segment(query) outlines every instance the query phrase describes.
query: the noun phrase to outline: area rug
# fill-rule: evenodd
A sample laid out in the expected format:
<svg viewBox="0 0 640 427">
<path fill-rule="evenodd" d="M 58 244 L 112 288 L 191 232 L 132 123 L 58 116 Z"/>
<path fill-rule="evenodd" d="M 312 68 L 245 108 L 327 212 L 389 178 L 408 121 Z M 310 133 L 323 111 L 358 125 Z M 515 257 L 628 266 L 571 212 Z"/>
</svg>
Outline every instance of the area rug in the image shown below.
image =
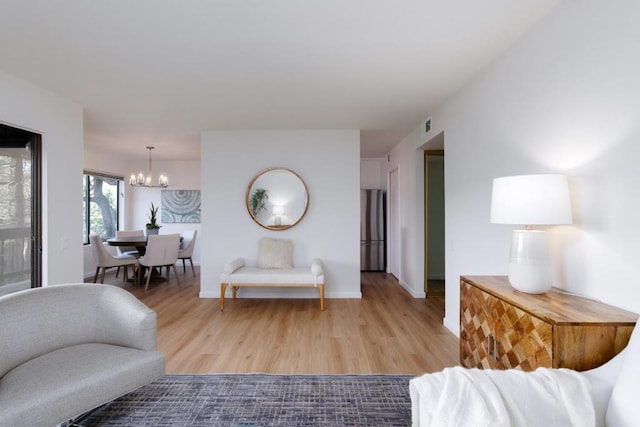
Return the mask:
<svg viewBox="0 0 640 427">
<path fill-rule="evenodd" d="M 237 427 L 256 426 L 411 426 L 411 406 L 409 392 L 409 380 L 414 377 L 410 375 L 314 375 L 222 374 L 218 375 L 168 375 L 123 397 L 96 409 L 76 421 L 76 425 L 89 427 L 98 426 L 227 426 Z"/>
</svg>

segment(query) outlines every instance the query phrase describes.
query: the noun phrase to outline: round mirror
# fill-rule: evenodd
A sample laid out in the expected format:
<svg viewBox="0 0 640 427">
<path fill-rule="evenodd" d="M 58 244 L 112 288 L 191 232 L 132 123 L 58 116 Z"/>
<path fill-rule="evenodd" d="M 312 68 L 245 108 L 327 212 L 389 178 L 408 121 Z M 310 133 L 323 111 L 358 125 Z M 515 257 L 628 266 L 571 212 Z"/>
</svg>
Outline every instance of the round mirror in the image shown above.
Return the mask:
<svg viewBox="0 0 640 427">
<path fill-rule="evenodd" d="M 247 188 L 246 199 L 247 210 L 255 222 L 265 228 L 272 230 L 283 230 L 293 227 L 304 217 L 308 207 L 308 193 L 306 185 L 300 176 L 288 168 L 270 168 L 259 173 L 255 176 Z"/>
</svg>

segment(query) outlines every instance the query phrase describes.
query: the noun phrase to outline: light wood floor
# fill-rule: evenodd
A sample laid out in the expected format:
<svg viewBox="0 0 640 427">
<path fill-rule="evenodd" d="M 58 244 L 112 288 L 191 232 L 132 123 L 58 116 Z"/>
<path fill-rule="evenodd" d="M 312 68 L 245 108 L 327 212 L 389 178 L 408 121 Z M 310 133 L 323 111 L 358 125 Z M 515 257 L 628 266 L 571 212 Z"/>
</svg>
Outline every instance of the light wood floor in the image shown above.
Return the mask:
<svg viewBox="0 0 640 427">
<path fill-rule="evenodd" d="M 170 282 L 151 283 L 148 292 L 115 278 L 115 270 L 107 275 L 105 282 L 122 287 L 130 291 L 156 312 L 158 317 L 158 347 L 167 356 L 167 373 L 251 373 L 256 372 L 290 374 L 342 374 L 349 373 L 418 374 L 436 371 L 459 364 L 458 338 L 442 326 L 444 298 L 413 299 L 391 275 L 383 273 L 362 273 L 362 299 L 327 299 L 325 312 L 319 311 L 319 300 L 285 299 L 227 299 L 224 312 L 219 311 L 219 299 L 202 299 L 198 297 L 200 276 L 196 266 L 197 277 L 193 277 L 188 266 L 186 274 L 179 269 L 182 285 L 178 286 L 173 274 Z"/>
</svg>

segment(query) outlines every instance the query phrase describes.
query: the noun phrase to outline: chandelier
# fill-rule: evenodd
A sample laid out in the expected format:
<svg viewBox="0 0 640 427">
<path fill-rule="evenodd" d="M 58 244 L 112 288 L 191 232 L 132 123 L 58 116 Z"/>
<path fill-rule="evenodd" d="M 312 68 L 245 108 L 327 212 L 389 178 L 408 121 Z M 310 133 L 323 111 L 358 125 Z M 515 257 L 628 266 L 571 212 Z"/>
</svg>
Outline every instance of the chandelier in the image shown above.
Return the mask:
<svg viewBox="0 0 640 427">
<path fill-rule="evenodd" d="M 153 185 L 153 181 L 152 166 L 151 151 L 156 147 L 152 146 L 145 146 L 149 151 L 149 163 L 148 170 L 146 176 L 143 172 L 139 172 L 136 176 L 136 174 L 132 174 L 129 180 L 129 184 L 132 186 L 143 187 L 159 187 L 164 188 L 168 187 L 168 177 L 163 173 L 159 176 L 157 185 Z"/>
</svg>

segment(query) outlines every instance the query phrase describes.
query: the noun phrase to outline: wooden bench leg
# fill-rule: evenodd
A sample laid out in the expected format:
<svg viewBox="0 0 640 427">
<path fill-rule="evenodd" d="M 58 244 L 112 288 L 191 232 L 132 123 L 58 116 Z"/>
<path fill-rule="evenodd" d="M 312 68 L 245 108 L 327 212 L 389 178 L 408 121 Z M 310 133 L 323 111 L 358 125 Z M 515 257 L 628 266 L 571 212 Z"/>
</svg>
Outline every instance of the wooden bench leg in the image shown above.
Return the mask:
<svg viewBox="0 0 640 427">
<path fill-rule="evenodd" d="M 323 284 L 318 285 L 318 286 L 320 294 L 320 303 L 321 311 L 323 311 L 325 310 L 324 291 L 324 284 Z"/>
<path fill-rule="evenodd" d="M 225 283 L 221 283 L 220 300 L 220 311 L 223 311 L 224 309 L 224 303 L 225 293 L 227 286 L 227 284 Z"/>
<path fill-rule="evenodd" d="M 239 287 L 237 286 L 232 286 L 232 298 L 235 299 L 236 299 L 237 295 L 237 291 Z"/>
</svg>

